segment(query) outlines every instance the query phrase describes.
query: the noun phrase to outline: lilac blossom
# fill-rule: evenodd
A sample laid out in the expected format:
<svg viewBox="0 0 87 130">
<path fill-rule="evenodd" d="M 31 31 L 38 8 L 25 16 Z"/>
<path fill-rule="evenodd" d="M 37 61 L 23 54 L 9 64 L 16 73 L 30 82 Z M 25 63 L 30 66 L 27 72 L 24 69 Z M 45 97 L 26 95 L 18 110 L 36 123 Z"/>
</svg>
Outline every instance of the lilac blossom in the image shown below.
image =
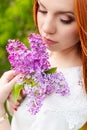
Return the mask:
<svg viewBox="0 0 87 130">
<path fill-rule="evenodd" d="M 43 72 L 39 73 L 41 72 L 34 74 L 32 77 L 32 81 L 35 83 L 33 87 L 30 83 L 29 86 L 27 83 L 25 86 L 25 92 L 27 93 L 28 97 L 28 104 L 27 102 L 29 112 L 34 113 L 32 114 L 37 114 L 35 113 L 39 112 L 40 108 L 42 105 L 43 101 L 47 96 L 48 95 L 53 93 L 54 92 L 63 96 L 68 95 L 69 95 L 70 92 L 69 89 L 67 82 L 66 82 L 64 77 L 62 73 L 60 72 L 58 73 L 56 72 L 52 74 L 45 74 L 44 72 L 42 73 Z"/>
<path fill-rule="evenodd" d="M 48 57 L 49 59 L 48 53 L 46 51 L 46 47 L 45 43 L 41 40 L 41 37 L 37 34 L 38 35 L 32 34 L 29 37 L 30 45 L 30 49 L 29 49 L 22 43 L 18 40 L 17 41 L 13 40 L 9 40 L 8 43 L 9 43 L 7 47 L 6 48 L 9 55 L 8 58 L 11 65 L 13 69 L 17 71 L 18 72 L 25 73 L 26 75 L 30 74 L 39 70 L 42 71 L 46 70 L 50 68 L 50 63 L 48 61 Z"/>
<path fill-rule="evenodd" d="M 20 81 L 18 81 L 19 84 L 23 84 L 23 87 L 28 98 L 27 106 L 30 113 L 36 115 L 34 114 L 38 113 L 43 103 L 43 100 L 48 96 L 53 93 L 59 94 L 62 96 L 69 95 L 70 93 L 69 87 L 62 73 L 54 71 L 56 72 L 49 73 L 49 72 L 48 70 L 51 69 L 51 66 L 49 62 L 49 55 L 47 51 L 46 50 L 46 45 L 42 40 L 40 35 L 38 34 L 31 34 L 28 39 L 30 46 L 30 48 L 28 48 L 22 43 L 18 40 L 17 41 L 13 40 L 9 40 L 8 43 L 9 43 L 6 48 L 8 53 L 9 54 L 8 59 L 11 65 L 12 69 L 22 74 L 20 74 L 21 76 Z"/>
</svg>

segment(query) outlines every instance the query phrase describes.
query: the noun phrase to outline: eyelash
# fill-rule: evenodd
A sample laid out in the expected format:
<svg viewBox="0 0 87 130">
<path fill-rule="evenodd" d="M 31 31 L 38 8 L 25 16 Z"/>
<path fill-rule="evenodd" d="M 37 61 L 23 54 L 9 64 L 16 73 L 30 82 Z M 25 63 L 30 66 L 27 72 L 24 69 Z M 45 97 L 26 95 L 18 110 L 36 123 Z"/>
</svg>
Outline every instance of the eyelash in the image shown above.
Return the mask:
<svg viewBox="0 0 87 130">
<path fill-rule="evenodd" d="M 46 14 L 48 12 L 46 11 L 38 9 L 40 10 L 37 11 L 43 14 Z"/>
<path fill-rule="evenodd" d="M 67 20 L 60 19 L 61 22 L 65 24 L 69 24 L 73 22 L 74 21 L 71 17 L 71 19 Z"/>
<path fill-rule="evenodd" d="M 68 20 L 60 19 L 61 22 L 65 24 L 69 24 L 73 22 L 74 20 L 75 19 L 71 18 Z M 43 14 L 47 14 L 47 11 L 41 10 L 40 9 L 37 11 Z"/>
</svg>

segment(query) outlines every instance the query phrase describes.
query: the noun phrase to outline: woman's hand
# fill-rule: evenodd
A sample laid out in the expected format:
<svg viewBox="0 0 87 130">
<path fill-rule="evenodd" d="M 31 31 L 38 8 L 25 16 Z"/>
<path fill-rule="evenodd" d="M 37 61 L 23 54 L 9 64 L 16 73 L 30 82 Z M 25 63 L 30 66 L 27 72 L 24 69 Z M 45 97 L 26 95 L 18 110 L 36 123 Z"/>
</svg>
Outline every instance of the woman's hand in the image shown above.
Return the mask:
<svg viewBox="0 0 87 130">
<path fill-rule="evenodd" d="M 3 106 L 4 102 L 6 101 L 12 90 L 12 89 L 16 82 L 18 77 L 17 78 L 17 73 L 15 71 L 11 70 L 6 72 L 5 72 L 0 79 L 0 106 Z"/>
<path fill-rule="evenodd" d="M 15 101 L 13 96 L 12 93 L 10 94 L 7 100 L 7 108 L 11 116 L 12 116 L 15 110 L 16 112 L 18 108 L 23 100 L 26 96 L 24 92 L 22 90 L 16 102 Z"/>
<path fill-rule="evenodd" d="M 11 130 L 10 124 L 8 118 L 7 118 L 4 106 L 4 102 L 6 101 L 12 90 L 12 89 L 16 82 L 18 77 L 17 78 L 17 73 L 15 71 L 11 70 L 6 72 L 5 72 L 0 79 L 0 120 L 1 118 L 0 123 L 0 130 Z"/>
<path fill-rule="evenodd" d="M 11 116 L 13 116 L 14 112 L 14 110 L 17 111 L 17 109 L 20 105 L 22 98 L 23 97 L 19 96 L 18 100 L 15 102 L 14 98 L 12 94 L 13 93 L 11 93 L 8 98 L 6 104 L 8 111 Z"/>
</svg>

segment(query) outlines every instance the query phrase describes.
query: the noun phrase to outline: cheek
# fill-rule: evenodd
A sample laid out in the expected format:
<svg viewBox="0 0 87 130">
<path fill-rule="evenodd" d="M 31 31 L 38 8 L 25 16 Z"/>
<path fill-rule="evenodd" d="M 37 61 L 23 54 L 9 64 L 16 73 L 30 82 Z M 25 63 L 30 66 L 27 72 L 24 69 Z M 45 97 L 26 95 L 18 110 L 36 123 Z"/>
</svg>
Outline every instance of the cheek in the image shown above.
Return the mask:
<svg viewBox="0 0 87 130">
<path fill-rule="evenodd" d="M 79 36 L 77 27 L 73 27 L 69 29 L 64 29 L 63 33 L 62 31 L 63 37 L 64 41 L 66 39 L 67 42 L 74 43 L 72 42 L 77 43 L 79 40 Z"/>
<path fill-rule="evenodd" d="M 41 28 L 43 24 L 43 19 L 39 13 L 37 13 L 37 21 L 39 32 L 41 32 Z"/>
</svg>

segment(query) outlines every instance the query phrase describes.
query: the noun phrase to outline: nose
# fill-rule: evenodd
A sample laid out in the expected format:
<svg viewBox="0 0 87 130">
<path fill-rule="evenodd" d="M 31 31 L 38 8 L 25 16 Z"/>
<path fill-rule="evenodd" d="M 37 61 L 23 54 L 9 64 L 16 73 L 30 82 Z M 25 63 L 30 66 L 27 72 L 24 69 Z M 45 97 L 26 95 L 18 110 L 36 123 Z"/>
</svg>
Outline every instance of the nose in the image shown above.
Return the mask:
<svg viewBox="0 0 87 130">
<path fill-rule="evenodd" d="M 46 34 L 54 34 L 56 31 L 56 24 L 54 19 L 52 18 L 54 17 L 48 17 L 50 16 L 46 17 L 44 21 L 43 22 L 43 32 Z"/>
</svg>

